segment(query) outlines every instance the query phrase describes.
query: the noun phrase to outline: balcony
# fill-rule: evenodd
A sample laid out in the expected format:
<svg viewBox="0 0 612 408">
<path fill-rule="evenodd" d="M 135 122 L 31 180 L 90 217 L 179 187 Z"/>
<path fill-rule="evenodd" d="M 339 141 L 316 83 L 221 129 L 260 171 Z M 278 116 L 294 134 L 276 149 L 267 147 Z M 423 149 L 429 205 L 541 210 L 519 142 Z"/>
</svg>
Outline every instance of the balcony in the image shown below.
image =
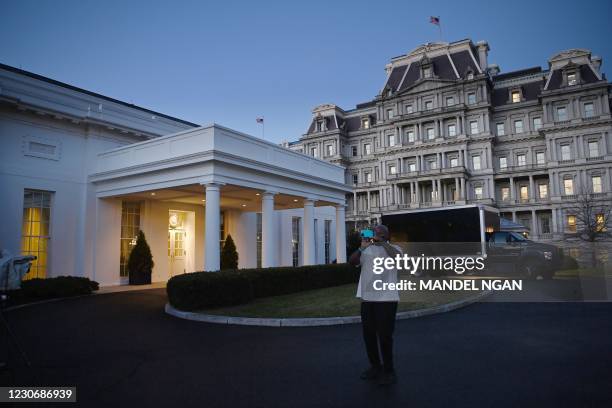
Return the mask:
<svg viewBox="0 0 612 408">
<path fill-rule="evenodd" d="M 435 169 L 415 170 L 417 171 L 404 172 L 392 174 L 387 175 L 387 180 L 396 180 L 410 178 L 423 177 L 435 175 L 443 175 L 447 174 L 460 173 L 462 174 L 467 173 L 467 168 L 464 166 L 456 166 L 452 167 L 448 167 Z"/>
<path fill-rule="evenodd" d="M 496 171 L 498 174 L 511 173 L 531 171 L 546 170 L 548 165 L 545 163 L 532 163 L 534 164 L 529 164 L 513 166 L 509 166 L 502 168 L 497 168 Z"/>
</svg>

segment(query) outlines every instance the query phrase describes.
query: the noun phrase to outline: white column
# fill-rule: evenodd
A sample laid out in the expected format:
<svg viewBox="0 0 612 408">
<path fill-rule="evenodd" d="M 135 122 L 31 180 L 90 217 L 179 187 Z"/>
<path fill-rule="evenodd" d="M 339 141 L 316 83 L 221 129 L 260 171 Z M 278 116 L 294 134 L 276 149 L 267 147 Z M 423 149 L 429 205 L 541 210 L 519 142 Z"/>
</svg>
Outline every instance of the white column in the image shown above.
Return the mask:
<svg viewBox="0 0 612 408">
<path fill-rule="evenodd" d="M 207 184 L 205 188 L 206 194 L 205 219 L 205 271 L 219 271 L 220 267 L 220 186 L 216 184 Z"/>
<path fill-rule="evenodd" d="M 303 265 L 314 265 L 316 261 L 315 246 L 314 219 L 314 201 L 310 199 L 304 199 L 304 207 L 303 236 L 304 240 L 303 249 Z"/>
<path fill-rule="evenodd" d="M 336 205 L 336 263 L 346 263 L 346 234 L 345 213 L 345 209 L 344 205 Z"/>
<path fill-rule="evenodd" d="M 264 192 L 262 195 L 262 268 L 277 266 L 275 257 L 276 237 L 274 233 L 274 193 L 270 192 Z"/>
<path fill-rule="evenodd" d="M 530 238 L 535 238 L 538 234 L 537 227 L 537 223 L 536 212 L 533 208 L 531 211 L 531 225 L 532 223 L 531 230 L 531 234 Z"/>
<path fill-rule="evenodd" d="M 552 208 L 551 212 L 552 224 L 552 232 L 553 234 L 558 232 L 557 221 L 557 212 L 555 208 Z"/>
</svg>

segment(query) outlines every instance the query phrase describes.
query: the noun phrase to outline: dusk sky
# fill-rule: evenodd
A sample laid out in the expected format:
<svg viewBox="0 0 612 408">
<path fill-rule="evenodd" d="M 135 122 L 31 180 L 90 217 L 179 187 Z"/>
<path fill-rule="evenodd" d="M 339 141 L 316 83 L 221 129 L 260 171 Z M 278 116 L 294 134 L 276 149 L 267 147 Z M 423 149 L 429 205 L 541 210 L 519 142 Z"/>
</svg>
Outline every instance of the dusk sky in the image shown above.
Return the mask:
<svg viewBox="0 0 612 408">
<path fill-rule="evenodd" d="M 498 63 L 504 72 L 535 66 L 547 67 L 547 59 L 556 52 L 571 48 L 587 48 L 603 58 L 602 70 L 610 76 L 612 61 L 612 3 L 608 1 L 566 2 L 508 1 L 504 2 L 426 1 L 348 2 L 234 1 L 59 1 L 1 0 L 0 62 L 112 97 L 200 124 L 215 122 L 260 137 L 261 129 L 255 120 L 257 116 L 265 116 L 266 139 L 276 142 L 297 139 L 304 133 L 310 121 L 312 107 L 324 103 L 333 103 L 347 110 L 373 98 L 379 91 L 385 80 L 384 66 L 392 57 L 407 53 L 422 43 L 440 40 L 437 27 L 429 23 L 429 16 L 440 16 L 444 41 L 454 41 L 466 38 L 489 41 L 489 63 Z"/>
</svg>

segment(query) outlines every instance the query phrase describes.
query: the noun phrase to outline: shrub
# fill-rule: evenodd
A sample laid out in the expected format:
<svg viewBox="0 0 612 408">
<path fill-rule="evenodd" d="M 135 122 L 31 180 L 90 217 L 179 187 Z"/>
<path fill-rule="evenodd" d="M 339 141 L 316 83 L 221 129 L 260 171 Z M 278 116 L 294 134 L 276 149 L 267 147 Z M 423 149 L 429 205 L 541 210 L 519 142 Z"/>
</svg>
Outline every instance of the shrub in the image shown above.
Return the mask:
<svg viewBox="0 0 612 408">
<path fill-rule="evenodd" d="M 347 264 L 327 264 L 297 267 L 282 267 L 243 269 L 238 271 L 204 272 L 189 273 L 173 277 L 168 281 L 167 288 L 168 299 L 172 306 L 187 311 L 246 303 L 256 298 L 280 295 L 356 282 L 359 276 L 359 269 Z"/>
<path fill-rule="evenodd" d="M 220 259 L 220 270 L 234 270 L 238 268 L 238 264 L 239 256 L 237 252 L 236 247 L 232 238 L 231 235 L 227 235 L 226 239 L 221 252 Z"/>
<path fill-rule="evenodd" d="M 99 286 L 98 282 L 96 282 L 84 277 L 64 276 L 54 278 L 42 279 L 37 278 L 29 280 L 23 281 L 21 285 L 21 294 L 26 297 L 37 298 L 48 298 L 65 297 L 92 294 L 92 291 L 98 290 Z"/>
<path fill-rule="evenodd" d="M 154 265 L 152 254 L 143 232 L 139 231 L 136 244 L 129 255 L 127 267 L 129 274 L 129 284 L 135 285 L 150 284 L 151 280 L 152 269 Z"/>
<path fill-rule="evenodd" d="M 572 258 L 574 257 L 568 255 L 564 255 L 562 259 L 562 263 L 560 269 L 563 270 L 569 270 L 578 269 L 579 265 L 575 258 Z"/>
</svg>

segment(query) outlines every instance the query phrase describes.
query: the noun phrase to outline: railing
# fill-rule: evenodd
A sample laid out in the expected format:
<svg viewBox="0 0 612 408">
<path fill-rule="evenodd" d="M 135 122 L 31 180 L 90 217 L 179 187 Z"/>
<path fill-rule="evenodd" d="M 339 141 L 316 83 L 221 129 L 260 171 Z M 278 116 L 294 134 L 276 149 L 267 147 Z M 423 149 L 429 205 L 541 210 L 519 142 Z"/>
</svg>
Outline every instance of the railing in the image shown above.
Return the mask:
<svg viewBox="0 0 612 408">
<path fill-rule="evenodd" d="M 587 162 L 598 161 L 604 160 L 604 156 L 595 156 L 593 157 L 587 157 L 586 160 Z"/>
<path fill-rule="evenodd" d="M 509 166 L 502 168 L 497 167 L 497 173 L 518 172 L 524 171 L 539 170 L 544 170 L 548 167 L 546 163 L 533 163 L 531 164 L 520 165 L 514 166 Z"/>
<path fill-rule="evenodd" d="M 575 161 L 575 159 L 567 159 L 565 160 L 559 160 L 558 163 L 561 164 L 573 164 Z"/>
<path fill-rule="evenodd" d="M 410 178 L 414 177 L 435 175 L 452 173 L 457 172 L 467 172 L 467 168 L 464 166 L 455 166 L 453 167 L 448 167 L 433 169 L 418 170 L 393 174 L 388 174 L 386 179 L 390 180 L 404 178 Z"/>
</svg>

